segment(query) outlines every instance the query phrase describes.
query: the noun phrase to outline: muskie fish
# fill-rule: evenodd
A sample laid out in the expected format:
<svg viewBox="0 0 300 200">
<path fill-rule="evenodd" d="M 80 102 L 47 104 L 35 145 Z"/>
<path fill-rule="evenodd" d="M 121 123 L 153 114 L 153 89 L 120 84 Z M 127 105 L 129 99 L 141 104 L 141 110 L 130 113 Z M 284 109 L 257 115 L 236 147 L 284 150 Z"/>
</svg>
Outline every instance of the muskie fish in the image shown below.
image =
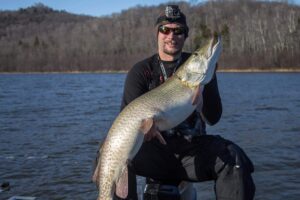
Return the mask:
<svg viewBox="0 0 300 200">
<path fill-rule="evenodd" d="M 213 36 L 206 40 L 204 45 L 193 53 L 187 61 L 179 67 L 176 73 L 161 85 L 154 89 L 137 98 L 125 107 L 119 114 L 113 123 L 110 129 L 100 152 L 100 158 L 96 169 L 97 183 L 99 187 L 99 193 L 98 200 L 111 200 L 115 191 L 116 185 L 125 168 L 128 161 L 134 157 L 140 148 L 143 142 L 144 134 L 148 132 L 155 123 L 159 131 L 167 130 L 176 126 L 186 119 L 196 108 L 197 104 L 197 96 L 199 96 L 199 87 L 206 84 L 212 79 L 215 69 L 216 63 L 220 56 L 222 47 L 221 42 L 221 37 Z"/>
</svg>

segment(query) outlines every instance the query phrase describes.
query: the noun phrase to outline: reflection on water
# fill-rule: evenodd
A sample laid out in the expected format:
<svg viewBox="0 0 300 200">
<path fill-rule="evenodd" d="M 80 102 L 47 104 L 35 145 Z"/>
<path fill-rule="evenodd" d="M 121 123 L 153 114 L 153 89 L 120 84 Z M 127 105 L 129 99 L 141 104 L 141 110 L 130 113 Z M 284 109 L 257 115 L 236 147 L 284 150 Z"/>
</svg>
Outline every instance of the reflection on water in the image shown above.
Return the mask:
<svg viewBox="0 0 300 200">
<path fill-rule="evenodd" d="M 0 78 L 0 183 L 9 181 L 12 187 L 10 191 L 0 193 L 0 199 L 7 199 L 14 195 L 35 196 L 41 199 L 95 199 L 97 195 L 97 190 L 90 180 L 93 161 L 100 141 L 103 139 L 119 109 L 125 74 L 15 74 L 11 75 L 3 74 Z M 300 195 L 299 189 L 300 183 L 300 145 L 299 141 L 300 127 L 300 78 L 300 74 L 284 73 L 222 73 L 218 75 L 221 95 L 223 100 L 224 112 L 221 120 L 216 126 L 208 127 L 209 134 L 218 134 L 237 143 L 244 149 L 254 162 L 256 170 L 254 176 L 257 188 L 256 199 L 298 199 Z M 200 199 L 214 199 L 212 182 L 196 184 Z"/>
</svg>

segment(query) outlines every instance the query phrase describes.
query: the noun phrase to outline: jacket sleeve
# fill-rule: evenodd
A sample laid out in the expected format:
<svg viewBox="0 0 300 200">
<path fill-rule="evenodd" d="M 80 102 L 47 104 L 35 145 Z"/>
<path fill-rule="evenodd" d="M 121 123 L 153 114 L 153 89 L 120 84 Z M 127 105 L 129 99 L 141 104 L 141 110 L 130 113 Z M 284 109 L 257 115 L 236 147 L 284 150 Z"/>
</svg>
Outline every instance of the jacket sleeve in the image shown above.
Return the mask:
<svg viewBox="0 0 300 200">
<path fill-rule="evenodd" d="M 203 98 L 202 117 L 203 119 L 207 124 L 212 125 L 216 124 L 220 119 L 222 114 L 222 104 L 218 88 L 218 86 L 216 74 L 215 74 L 212 80 L 206 85 L 205 86 L 203 92 Z"/>
<path fill-rule="evenodd" d="M 121 110 L 126 106 L 132 101 L 136 98 L 140 96 L 148 91 L 148 86 L 146 77 L 144 71 L 143 72 L 144 67 L 141 65 L 138 64 L 134 66 L 133 67 L 128 73 L 125 82 L 122 100 L 121 105 Z"/>
</svg>

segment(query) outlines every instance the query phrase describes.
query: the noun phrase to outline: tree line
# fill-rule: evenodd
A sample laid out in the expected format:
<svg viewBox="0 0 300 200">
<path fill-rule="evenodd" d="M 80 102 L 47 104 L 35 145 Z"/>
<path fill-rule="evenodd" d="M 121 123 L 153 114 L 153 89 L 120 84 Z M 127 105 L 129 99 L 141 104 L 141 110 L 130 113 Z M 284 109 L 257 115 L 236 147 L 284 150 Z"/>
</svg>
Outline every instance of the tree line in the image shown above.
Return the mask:
<svg viewBox="0 0 300 200">
<path fill-rule="evenodd" d="M 155 6 L 138 6 L 109 16 L 97 17 L 71 14 L 65 11 L 58 11 L 39 3 L 27 8 L 20 9 L 16 11 L 0 11 L 0 72 L 55 72 L 78 71 L 106 71 L 127 70 L 138 61 L 155 53 L 157 48 L 156 39 L 157 31 L 154 26 L 156 18 L 163 12 L 166 4 Z M 216 0 L 203 3 L 191 3 L 182 2 L 178 3 L 182 11 L 186 14 L 190 32 L 185 47 L 185 51 L 192 51 L 201 46 L 201 42 L 214 30 L 218 30 L 222 34 L 223 42 L 223 52 L 219 62 L 219 69 L 285 69 L 300 70 L 300 7 L 286 2 L 268 2 L 249 0 Z"/>
</svg>

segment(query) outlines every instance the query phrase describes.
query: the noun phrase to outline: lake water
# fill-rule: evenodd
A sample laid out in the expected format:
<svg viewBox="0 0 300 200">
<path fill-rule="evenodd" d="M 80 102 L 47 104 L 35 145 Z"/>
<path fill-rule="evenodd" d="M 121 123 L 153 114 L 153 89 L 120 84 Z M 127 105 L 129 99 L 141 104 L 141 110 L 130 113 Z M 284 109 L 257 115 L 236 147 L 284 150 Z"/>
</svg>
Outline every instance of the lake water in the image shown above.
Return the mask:
<svg viewBox="0 0 300 200">
<path fill-rule="evenodd" d="M 51 199 L 96 199 L 97 191 L 94 185 L 90 180 L 93 162 L 99 143 L 105 136 L 112 122 L 119 110 L 125 74 L 0 74 L 0 183 L 9 182 L 12 190 L 0 193 L 0 199 L 7 199 L 14 195 L 34 196 L 42 200 Z M 264 200 L 296 200 L 300 198 L 300 73 L 218 73 L 219 87 L 224 109 L 222 118 L 218 124 L 212 127 L 208 127 L 208 134 L 218 134 L 239 144 L 254 162 L 255 166 L 254 180 L 256 184 L 257 190 L 255 199 Z M 213 182 L 197 183 L 198 199 L 203 200 L 214 199 L 213 190 Z"/>
</svg>

